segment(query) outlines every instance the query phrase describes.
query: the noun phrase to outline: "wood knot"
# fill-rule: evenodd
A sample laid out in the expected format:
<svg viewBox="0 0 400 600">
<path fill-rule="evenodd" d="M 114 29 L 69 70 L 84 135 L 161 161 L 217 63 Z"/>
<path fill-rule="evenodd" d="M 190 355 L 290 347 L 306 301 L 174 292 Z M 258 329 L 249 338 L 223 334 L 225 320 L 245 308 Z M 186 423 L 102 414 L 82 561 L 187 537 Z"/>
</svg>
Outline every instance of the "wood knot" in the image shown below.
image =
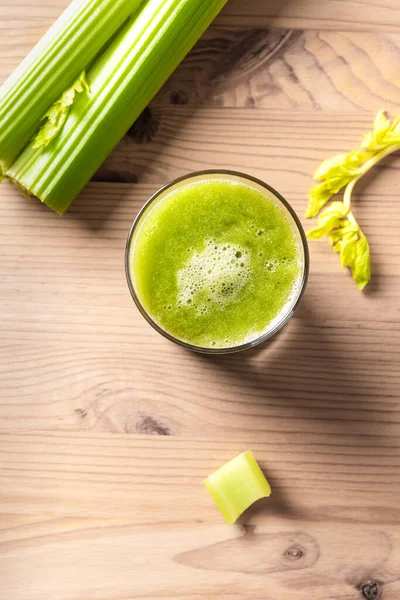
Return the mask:
<svg viewBox="0 0 400 600">
<path fill-rule="evenodd" d="M 359 586 L 362 596 L 367 600 L 379 600 L 382 596 L 383 591 L 381 583 L 373 580 L 369 580 Z"/>
<path fill-rule="evenodd" d="M 188 93 L 182 90 L 179 90 L 171 92 L 170 96 L 170 100 L 172 104 L 177 105 L 187 105 L 189 102 L 189 98 Z"/>
<path fill-rule="evenodd" d="M 302 558 L 304 554 L 304 550 L 298 546 L 293 545 L 284 552 L 284 557 L 290 561 L 294 561 L 298 560 Z"/>
<path fill-rule="evenodd" d="M 141 415 L 139 420 L 136 425 L 136 432 L 140 434 L 151 435 L 157 435 L 166 436 L 171 435 L 171 430 L 165 425 L 158 421 L 150 415 Z"/>
<path fill-rule="evenodd" d="M 135 139 L 137 143 L 151 142 L 157 133 L 160 125 L 160 117 L 154 114 L 153 110 L 149 107 L 145 108 L 145 109 L 127 132 L 128 137 Z"/>
<path fill-rule="evenodd" d="M 75 413 L 81 418 L 83 419 L 87 417 L 87 411 L 81 408 L 77 408 L 76 410 L 75 408 Z"/>
</svg>

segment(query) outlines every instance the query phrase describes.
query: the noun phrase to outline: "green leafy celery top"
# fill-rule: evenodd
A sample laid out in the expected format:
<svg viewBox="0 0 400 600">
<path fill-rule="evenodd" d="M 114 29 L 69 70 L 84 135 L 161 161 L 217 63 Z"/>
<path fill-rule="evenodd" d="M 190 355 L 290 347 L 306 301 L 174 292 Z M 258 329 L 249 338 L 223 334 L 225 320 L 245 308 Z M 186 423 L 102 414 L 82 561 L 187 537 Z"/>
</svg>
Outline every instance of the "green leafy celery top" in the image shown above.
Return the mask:
<svg viewBox="0 0 400 600">
<path fill-rule="evenodd" d="M 351 151 L 347 154 L 340 154 L 322 162 L 314 175 L 314 179 L 321 181 L 309 191 L 309 203 L 305 215 L 308 219 L 319 214 L 318 225 L 307 233 L 308 239 L 319 239 L 326 236 L 334 251 L 339 253 L 342 267 L 351 269 L 354 280 L 361 291 L 371 279 L 370 251 L 368 241 L 356 220 L 351 210 L 351 197 L 355 185 L 363 175 L 382 159 L 400 149 L 400 116 L 392 123 L 382 110 L 375 119 L 373 132 L 366 134 L 361 145 L 361 149 Z M 335 201 L 320 213 L 329 200 L 344 188 L 343 202 Z"/>
</svg>

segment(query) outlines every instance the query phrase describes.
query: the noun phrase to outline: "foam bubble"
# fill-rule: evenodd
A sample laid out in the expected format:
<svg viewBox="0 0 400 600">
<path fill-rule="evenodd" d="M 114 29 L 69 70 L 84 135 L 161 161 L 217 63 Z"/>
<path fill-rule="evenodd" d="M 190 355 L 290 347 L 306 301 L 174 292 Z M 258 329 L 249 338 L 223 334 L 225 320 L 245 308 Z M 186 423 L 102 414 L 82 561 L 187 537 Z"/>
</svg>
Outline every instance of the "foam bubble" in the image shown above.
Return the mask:
<svg viewBox="0 0 400 600">
<path fill-rule="evenodd" d="M 244 248 L 236 244 L 225 245 L 221 244 L 216 244 L 215 240 L 208 240 L 205 249 L 201 252 L 194 251 L 184 267 L 178 271 L 178 304 L 182 306 L 189 305 L 196 309 L 197 314 L 207 314 L 211 304 L 222 306 L 234 301 L 240 291 L 249 280 L 250 276 L 250 253 Z"/>
<path fill-rule="evenodd" d="M 266 270 L 272 273 L 276 272 L 278 266 L 278 262 L 274 259 L 269 259 L 271 260 L 266 261 L 265 266 Z"/>
</svg>

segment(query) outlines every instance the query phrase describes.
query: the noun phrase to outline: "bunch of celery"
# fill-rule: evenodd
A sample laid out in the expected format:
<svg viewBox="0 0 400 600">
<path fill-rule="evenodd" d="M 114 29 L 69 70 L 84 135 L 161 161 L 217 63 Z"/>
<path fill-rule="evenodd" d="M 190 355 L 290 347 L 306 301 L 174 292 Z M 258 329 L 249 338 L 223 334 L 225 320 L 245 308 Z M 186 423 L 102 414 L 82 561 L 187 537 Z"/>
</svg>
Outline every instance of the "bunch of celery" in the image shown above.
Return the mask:
<svg viewBox="0 0 400 600">
<path fill-rule="evenodd" d="M 99 53 L 111 37 L 123 24 L 129 16 L 139 8 L 141 0 L 74 0 L 67 9 L 5 83 L 0 90 L 0 172 L 4 173 L 27 144 L 40 126 L 40 122 L 48 108 Z"/>
<path fill-rule="evenodd" d="M 0 174 L 15 182 L 26 192 L 35 196 L 60 214 L 64 213 L 73 200 L 181 61 L 223 6 L 227 0 L 76 0 L 0 91 Z"/>
</svg>

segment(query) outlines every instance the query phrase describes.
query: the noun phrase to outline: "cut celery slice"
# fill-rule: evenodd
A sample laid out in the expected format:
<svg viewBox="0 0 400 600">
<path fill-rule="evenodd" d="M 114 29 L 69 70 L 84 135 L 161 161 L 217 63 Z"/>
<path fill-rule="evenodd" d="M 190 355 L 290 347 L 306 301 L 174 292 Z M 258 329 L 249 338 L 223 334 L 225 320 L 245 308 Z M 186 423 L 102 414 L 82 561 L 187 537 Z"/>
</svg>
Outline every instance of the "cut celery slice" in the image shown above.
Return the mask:
<svg viewBox="0 0 400 600">
<path fill-rule="evenodd" d="M 267 481 L 251 451 L 246 451 L 233 459 L 212 474 L 204 481 L 205 485 L 228 524 L 234 524 L 241 514 L 255 502 L 261 498 L 270 496 L 271 489 Z"/>
</svg>

